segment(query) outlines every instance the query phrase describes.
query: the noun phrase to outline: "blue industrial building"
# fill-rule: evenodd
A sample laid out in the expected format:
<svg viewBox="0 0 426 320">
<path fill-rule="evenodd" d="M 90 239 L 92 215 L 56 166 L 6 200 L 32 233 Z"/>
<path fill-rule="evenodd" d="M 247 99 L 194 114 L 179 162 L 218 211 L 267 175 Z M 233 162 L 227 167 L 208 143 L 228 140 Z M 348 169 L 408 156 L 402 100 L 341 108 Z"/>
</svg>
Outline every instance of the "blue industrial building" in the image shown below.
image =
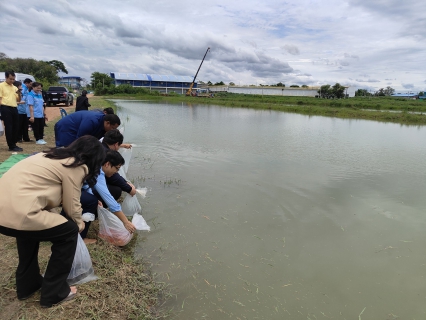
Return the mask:
<svg viewBox="0 0 426 320">
<path fill-rule="evenodd" d="M 81 86 L 81 82 L 82 78 L 77 76 L 63 76 L 65 77 L 61 77 L 58 82 L 61 84 L 65 85 L 74 89 L 79 89 Z"/>
<path fill-rule="evenodd" d="M 193 80 L 193 77 L 187 76 L 164 75 L 152 74 L 128 73 L 111 72 L 110 75 L 113 79 L 115 85 L 128 84 L 132 85 L 134 87 L 143 87 L 148 89 L 166 93 L 175 92 L 180 94 L 184 94 L 191 84 Z M 196 89 L 197 85 L 195 82 L 193 88 Z"/>
</svg>

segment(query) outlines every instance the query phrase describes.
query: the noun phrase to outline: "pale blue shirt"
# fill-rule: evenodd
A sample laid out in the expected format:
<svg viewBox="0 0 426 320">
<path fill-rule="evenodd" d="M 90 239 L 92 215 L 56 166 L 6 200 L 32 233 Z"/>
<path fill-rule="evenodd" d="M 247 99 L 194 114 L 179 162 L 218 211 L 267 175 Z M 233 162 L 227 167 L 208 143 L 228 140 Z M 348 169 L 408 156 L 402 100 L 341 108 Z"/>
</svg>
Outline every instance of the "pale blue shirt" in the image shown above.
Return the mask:
<svg viewBox="0 0 426 320">
<path fill-rule="evenodd" d="M 105 203 L 111 212 L 115 213 L 113 212 L 121 211 L 121 206 L 114 198 L 110 193 L 107 187 L 105 176 L 105 174 L 101 167 L 99 176 L 97 178 L 97 182 L 94 187 L 94 188 L 98 193 Z M 92 194 L 93 194 L 92 190 L 88 186 L 86 183 L 83 187 L 86 191 Z"/>
</svg>

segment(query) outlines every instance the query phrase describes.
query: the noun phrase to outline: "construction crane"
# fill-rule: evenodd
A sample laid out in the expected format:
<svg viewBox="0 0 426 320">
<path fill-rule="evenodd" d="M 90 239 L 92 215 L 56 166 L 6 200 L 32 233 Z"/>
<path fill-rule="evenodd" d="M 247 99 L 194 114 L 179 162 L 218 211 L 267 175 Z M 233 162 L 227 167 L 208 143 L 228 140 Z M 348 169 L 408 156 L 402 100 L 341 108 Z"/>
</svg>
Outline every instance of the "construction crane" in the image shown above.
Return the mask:
<svg viewBox="0 0 426 320">
<path fill-rule="evenodd" d="M 186 96 L 190 96 L 192 92 L 192 89 L 194 85 L 196 78 L 201 67 L 207 54 L 210 49 L 210 47 L 208 47 L 202 60 L 198 69 L 190 86 L 186 93 Z"/>
</svg>

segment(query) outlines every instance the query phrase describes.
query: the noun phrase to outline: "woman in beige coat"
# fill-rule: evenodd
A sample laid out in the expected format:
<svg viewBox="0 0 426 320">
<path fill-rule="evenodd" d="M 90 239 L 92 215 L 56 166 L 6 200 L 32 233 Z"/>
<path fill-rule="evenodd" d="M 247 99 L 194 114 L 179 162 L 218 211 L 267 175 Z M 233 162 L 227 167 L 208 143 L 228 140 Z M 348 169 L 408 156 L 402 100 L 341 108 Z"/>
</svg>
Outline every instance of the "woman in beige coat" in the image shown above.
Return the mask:
<svg viewBox="0 0 426 320">
<path fill-rule="evenodd" d="M 72 266 L 77 243 L 78 235 L 84 228 L 80 198 L 83 181 L 86 181 L 93 186 L 96 182 L 105 153 L 101 143 L 94 136 L 83 136 L 76 140 L 68 148 L 55 149 L 29 157 L 17 163 L 0 178 L 0 233 L 16 238 L 19 260 L 16 275 L 17 298 L 24 301 L 41 288 L 41 296 L 40 303 L 42 307 L 48 307 L 74 297 L 76 293 L 75 287 L 70 288 L 66 281 Z M 52 241 L 51 256 L 44 277 L 40 273 L 38 262 L 38 250 L 40 241 Z M 61 205 L 66 217 L 49 210 Z"/>
</svg>

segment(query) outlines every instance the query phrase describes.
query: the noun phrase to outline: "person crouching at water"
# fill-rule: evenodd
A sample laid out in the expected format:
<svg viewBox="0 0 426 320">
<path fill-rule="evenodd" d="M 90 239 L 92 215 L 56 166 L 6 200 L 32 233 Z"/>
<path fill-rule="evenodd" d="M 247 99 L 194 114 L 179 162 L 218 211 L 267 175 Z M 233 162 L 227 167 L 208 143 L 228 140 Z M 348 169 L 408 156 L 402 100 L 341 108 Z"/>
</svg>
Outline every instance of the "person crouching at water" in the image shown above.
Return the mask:
<svg viewBox="0 0 426 320">
<path fill-rule="evenodd" d="M 67 284 L 67 278 L 71 269 L 76 249 L 79 232 L 83 231 L 85 225 L 82 219 L 82 210 L 80 202 L 81 190 L 84 181 L 93 186 L 100 171 L 105 152 L 100 142 L 94 136 L 83 136 L 66 148 L 52 149 L 48 152 L 35 154 L 17 163 L 4 174 L 0 180 L 0 233 L 12 237 L 16 237 L 19 261 L 16 273 L 16 292 L 19 300 L 24 300 L 29 298 L 41 288 L 41 294 L 40 303 L 42 307 L 48 308 L 55 304 L 72 299 L 76 295 L 77 289 Z M 51 256 L 44 277 L 40 273 L 38 258 L 39 245 L 41 241 L 51 242 Z M 66 217 L 48 210 L 61 206 Z"/>
<path fill-rule="evenodd" d="M 94 214 L 97 218 L 97 213 L 98 201 L 102 202 L 103 206 L 107 208 L 120 219 L 126 229 L 131 233 L 135 232 L 136 230 L 135 226 L 130 222 L 122 211 L 120 205 L 116 200 L 120 195 L 112 195 L 107 186 L 106 177 L 110 177 L 119 171 L 120 167 L 126 162 L 118 151 L 108 150 L 102 165 L 101 172 L 93 189 L 86 185 L 82 187 L 84 189 L 81 193 L 81 203 L 84 213 L 88 212 Z M 88 239 L 86 236 L 90 226 L 90 222 L 85 222 L 85 227 L 81 234 L 81 236 L 86 244 L 91 244 L 96 242 L 96 239 Z M 119 189 L 119 193 L 121 196 L 121 189 Z"/>
<path fill-rule="evenodd" d="M 44 105 L 44 101 L 42 95 L 42 88 L 41 83 L 35 81 L 32 85 L 32 91 L 28 94 L 27 103 L 28 107 L 27 108 L 27 115 L 29 119 L 29 122 L 32 126 L 36 144 L 43 145 L 47 142 L 43 140 L 44 130 L 44 119 L 45 117 L 43 105 Z"/>
</svg>

